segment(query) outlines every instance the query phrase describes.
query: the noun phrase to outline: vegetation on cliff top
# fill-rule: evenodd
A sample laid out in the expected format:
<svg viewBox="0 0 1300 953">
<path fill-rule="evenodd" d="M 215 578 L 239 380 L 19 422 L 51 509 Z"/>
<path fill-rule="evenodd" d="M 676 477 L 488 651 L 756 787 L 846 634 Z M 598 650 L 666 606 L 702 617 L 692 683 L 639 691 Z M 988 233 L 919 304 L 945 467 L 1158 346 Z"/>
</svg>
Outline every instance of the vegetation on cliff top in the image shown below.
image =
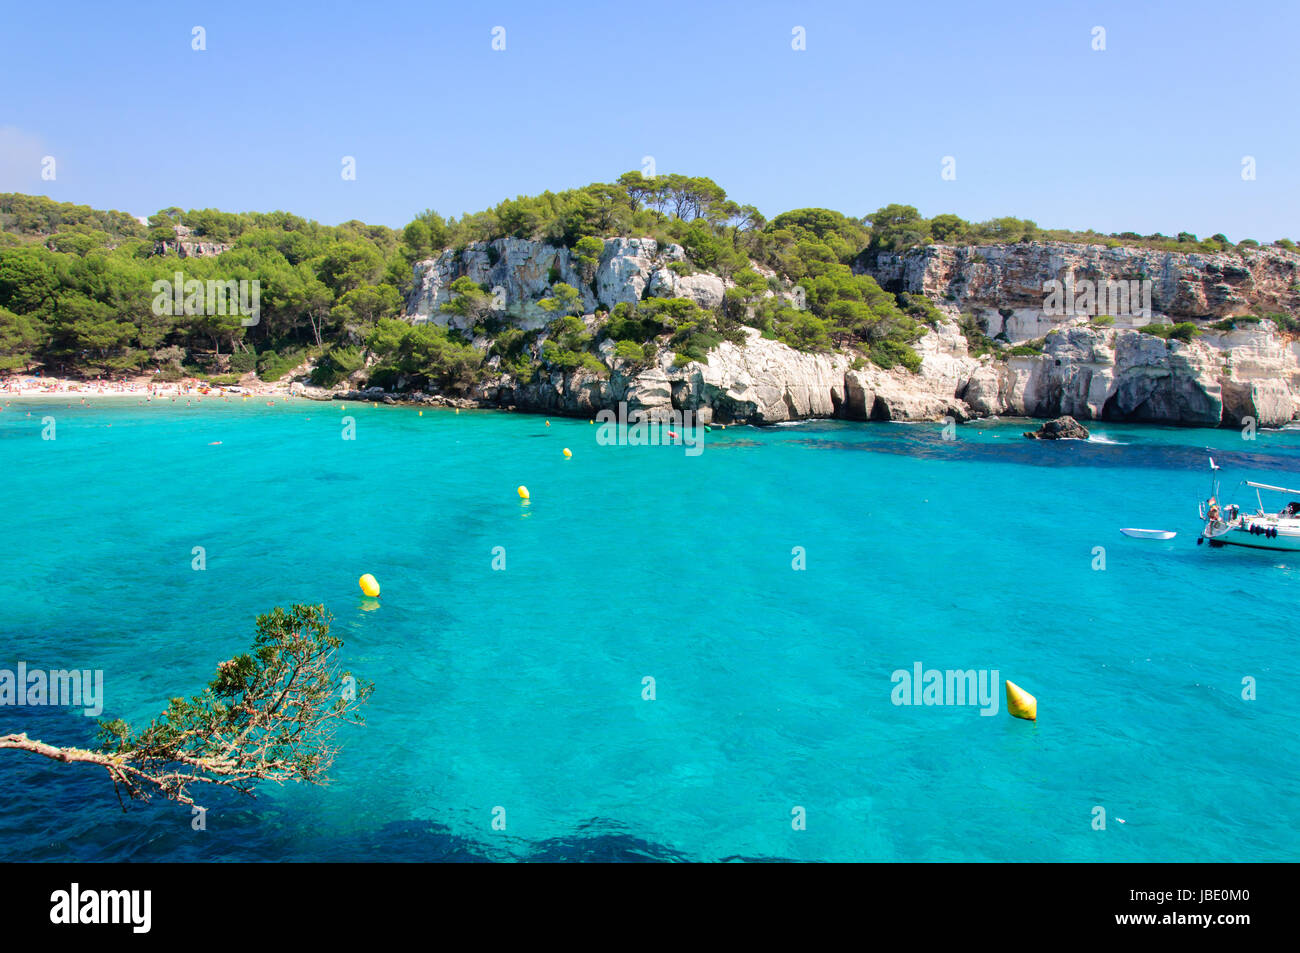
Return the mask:
<svg viewBox="0 0 1300 953">
<path fill-rule="evenodd" d="M 1226 239 L 1044 231 L 1031 222 L 1007 217 L 973 225 L 951 214 L 925 219 L 911 206 L 890 205 L 858 219 L 820 208 L 797 209 L 767 220 L 752 206 L 737 203 L 709 178 L 667 174 L 648 178 L 634 170 L 612 182 L 508 200 L 484 211 L 450 219 L 426 210 L 400 231 L 353 221 L 330 227 L 285 212 L 253 213 L 164 208 L 143 224 L 131 216 L 28 195 L 0 194 L 0 373 L 42 366 L 52 373 L 98 376 L 156 372 L 166 380 L 186 374 L 222 378 L 252 372 L 274 380 L 305 361 L 316 362 L 315 382 L 333 384 L 372 362 L 371 381 L 463 389 L 481 376 L 488 357 L 524 381 L 542 369 L 606 371 L 594 353 L 603 340 L 614 340 L 618 357 L 636 364 L 653 361 L 662 348 L 674 352 L 677 363 L 701 359 L 723 340 L 741 341 L 744 324 L 801 350 L 859 349 L 879 366 L 919 367 L 913 344 L 939 313 L 924 297 L 887 293 L 871 278 L 853 271 L 862 257 L 933 242 L 972 243 L 1059 239 L 1209 251 L 1232 250 Z M 452 284 L 453 298 L 446 306 L 493 342 L 485 354 L 456 331 L 395 321 L 410 290 L 413 263 L 478 242 L 514 237 L 570 247 L 584 281 L 593 278 L 607 238 L 628 234 L 683 246 L 687 260 L 670 265 L 679 275 L 706 270 L 734 281 L 718 310 L 705 310 L 684 299 L 650 299 L 616 308 L 589 330 L 579 317 L 581 294 L 555 277 L 543 305 L 557 315 L 545 335 L 524 334 L 493 308 L 488 290 L 463 277 Z M 153 284 L 179 271 L 190 281 L 258 279 L 261 293 L 259 322 L 246 328 L 237 314 L 155 314 Z M 185 240 L 227 245 L 219 256 L 180 259 L 174 251 L 179 225 L 190 231 Z"/>
<path fill-rule="evenodd" d="M 926 220 L 915 207 L 904 205 L 888 205 L 867 216 L 871 226 L 870 240 L 865 251 L 869 255 L 904 251 L 910 248 L 932 244 L 961 246 L 1052 241 L 1079 244 L 1093 244 L 1111 247 L 1134 247 L 1184 253 L 1209 253 L 1240 252 L 1261 247 L 1257 240 L 1246 239 L 1234 244 L 1223 234 L 1216 234 L 1204 240 L 1186 231 L 1172 237 L 1157 233 L 1145 235 L 1130 231 L 1108 234 L 1089 230 L 1043 229 L 1031 220 L 1002 217 L 979 223 L 968 222 L 953 214 L 940 214 Z M 1288 239 L 1280 239 L 1273 244 L 1293 251 L 1296 245 Z"/>
</svg>

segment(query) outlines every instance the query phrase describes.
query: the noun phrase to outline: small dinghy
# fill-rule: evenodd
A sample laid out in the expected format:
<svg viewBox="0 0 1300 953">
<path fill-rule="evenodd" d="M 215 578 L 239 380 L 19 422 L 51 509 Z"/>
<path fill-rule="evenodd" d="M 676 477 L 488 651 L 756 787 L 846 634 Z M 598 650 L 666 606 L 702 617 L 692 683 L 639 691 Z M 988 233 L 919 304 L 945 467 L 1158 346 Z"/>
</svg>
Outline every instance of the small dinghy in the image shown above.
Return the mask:
<svg viewBox="0 0 1300 953">
<path fill-rule="evenodd" d="M 1126 535 L 1131 537 L 1138 538 L 1164 540 L 1172 539 L 1176 536 L 1176 532 L 1172 531 L 1138 528 L 1122 528 L 1121 532 Z"/>
</svg>

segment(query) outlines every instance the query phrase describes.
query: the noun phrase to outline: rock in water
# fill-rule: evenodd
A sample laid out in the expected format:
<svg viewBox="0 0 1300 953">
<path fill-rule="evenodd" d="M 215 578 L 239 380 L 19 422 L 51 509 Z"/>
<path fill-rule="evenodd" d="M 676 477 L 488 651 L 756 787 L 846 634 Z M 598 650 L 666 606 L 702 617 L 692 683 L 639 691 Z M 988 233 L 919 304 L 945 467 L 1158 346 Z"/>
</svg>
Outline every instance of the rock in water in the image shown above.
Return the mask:
<svg viewBox="0 0 1300 953">
<path fill-rule="evenodd" d="M 1072 417 L 1067 415 L 1044 422 L 1038 431 L 1024 432 L 1024 436 L 1028 438 L 1049 440 L 1072 439 L 1088 440 L 1090 432 Z"/>
</svg>

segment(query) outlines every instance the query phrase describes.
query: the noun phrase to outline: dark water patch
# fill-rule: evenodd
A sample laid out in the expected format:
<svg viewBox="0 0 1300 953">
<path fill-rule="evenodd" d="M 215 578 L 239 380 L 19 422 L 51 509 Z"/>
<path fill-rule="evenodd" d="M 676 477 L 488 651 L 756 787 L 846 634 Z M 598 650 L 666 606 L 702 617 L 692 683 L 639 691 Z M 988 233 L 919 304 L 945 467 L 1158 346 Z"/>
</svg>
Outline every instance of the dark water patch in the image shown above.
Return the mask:
<svg viewBox="0 0 1300 953">
<path fill-rule="evenodd" d="M 59 746 L 86 746 L 93 742 L 97 729 L 97 720 L 82 714 L 84 706 L 70 707 L 50 705 L 36 705 L 22 706 L 0 705 L 0 734 L 25 733 L 31 738 Z M 35 765 L 56 763 L 38 756 L 7 752 L 0 759 L 0 771 L 8 769 L 20 772 Z M 56 669 L 74 669 L 79 667 L 70 662 L 24 657 L 28 672 Z M 0 667 L 12 669 L 18 660 L 7 656 L 0 659 Z M 14 789 L 5 784 L 3 789 L 10 792 Z"/>
<path fill-rule="evenodd" d="M 1114 469 L 1141 469 L 1208 470 L 1207 456 L 1212 456 L 1222 468 L 1292 472 L 1300 468 L 1300 450 L 1281 448 L 1267 452 L 1229 450 L 1153 444 L 1144 445 L 1092 444 L 1081 441 L 1042 442 L 1030 441 L 998 443 L 909 437 L 902 441 L 852 441 L 800 439 L 792 442 L 815 449 L 891 454 L 919 459 L 956 460 L 1052 468 L 1071 467 Z"/>
<path fill-rule="evenodd" d="M 799 862 L 788 858 L 734 855 L 730 855 L 719 859 L 720 863 L 796 863 Z"/>
<path fill-rule="evenodd" d="M 547 839 L 536 843 L 522 859 L 529 862 L 601 862 L 605 863 L 690 862 L 688 856 L 672 848 L 651 842 L 624 832 L 608 832 L 596 834 L 576 834 Z"/>
<path fill-rule="evenodd" d="M 382 861 L 420 863 L 428 862 L 451 863 L 484 863 L 507 858 L 498 850 L 490 850 L 473 840 L 453 833 L 446 826 L 428 821 L 404 820 L 385 823 L 374 830 L 353 832 L 344 838 L 333 838 L 325 844 L 316 843 L 301 859 L 312 861 Z M 294 845 L 286 845 L 292 852 Z"/>
</svg>

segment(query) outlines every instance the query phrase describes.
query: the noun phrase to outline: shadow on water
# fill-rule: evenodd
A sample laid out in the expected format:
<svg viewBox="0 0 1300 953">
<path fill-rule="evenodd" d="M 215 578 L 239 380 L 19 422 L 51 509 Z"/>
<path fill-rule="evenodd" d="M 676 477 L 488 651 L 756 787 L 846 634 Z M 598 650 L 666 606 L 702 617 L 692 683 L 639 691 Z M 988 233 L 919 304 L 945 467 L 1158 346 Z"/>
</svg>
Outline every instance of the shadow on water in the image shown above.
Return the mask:
<svg viewBox="0 0 1300 953">
<path fill-rule="evenodd" d="M 689 856 L 671 847 L 649 841 L 618 829 L 618 824 L 604 819 L 592 819 L 582 823 L 574 833 L 532 842 L 510 841 L 507 849 L 495 848 L 452 833 L 444 825 L 418 821 L 390 822 L 375 830 L 372 837 L 351 838 L 346 848 L 333 857 L 334 852 L 327 849 L 322 859 L 359 859 L 420 862 L 485 862 L 507 860 L 531 863 L 685 863 L 693 861 Z M 728 857 L 727 861 L 768 861 L 775 858 Z"/>
<path fill-rule="evenodd" d="M 937 433 L 909 433 L 899 440 L 847 440 L 800 438 L 791 442 L 814 449 L 876 453 L 904 456 L 918 459 L 957 460 L 1054 468 L 1067 467 L 1133 469 L 1207 470 L 1207 456 L 1212 456 L 1223 469 L 1295 471 L 1300 468 L 1300 448 L 1280 447 L 1264 451 L 1241 451 L 1218 448 L 1167 444 L 1125 444 L 1078 441 L 998 440 L 945 440 Z"/>
<path fill-rule="evenodd" d="M 532 844 L 527 854 L 519 859 L 531 862 L 614 862 L 618 863 L 641 862 L 687 862 L 690 858 L 674 849 L 647 841 L 624 832 L 611 831 L 591 834 L 578 833 L 544 840 Z M 593 821 L 581 826 L 610 826 L 606 824 L 598 825 Z"/>
<path fill-rule="evenodd" d="M 230 791 L 204 791 L 199 799 L 208 809 L 209 823 L 225 832 L 221 840 L 193 833 L 190 808 L 156 798 L 147 803 L 126 801 L 122 812 L 108 782 L 97 769 L 59 764 L 49 759 L 19 752 L 4 752 L 0 759 L 0 786 L 25 793 L 0 807 L 0 833 L 10 858 L 32 861 L 237 861 L 250 862 L 308 861 L 485 863 L 490 862 L 690 862 L 693 858 L 673 848 L 637 837 L 609 819 L 592 818 L 570 833 L 533 842 L 500 834 L 500 840 L 477 839 L 457 834 L 445 825 L 427 820 L 400 820 L 323 836 L 318 828 L 306 836 L 295 808 L 261 798 L 254 803 Z M 26 731 L 29 736 L 55 744 L 92 747 L 95 721 L 52 708 L 27 708 L 20 719 L 6 718 L 0 733 Z"/>
<path fill-rule="evenodd" d="M 371 833 L 349 838 L 347 843 L 313 851 L 313 859 L 334 860 L 377 860 L 401 862 L 448 862 L 479 863 L 505 860 L 532 863 L 561 863 L 584 862 L 611 863 L 683 863 L 692 861 L 690 857 L 668 846 L 654 843 L 616 829 L 616 825 L 599 818 L 582 823 L 574 833 L 532 842 L 511 839 L 505 847 L 491 847 L 481 842 L 451 833 L 445 825 L 415 820 L 386 823 Z M 594 828 L 600 832 L 585 833 Z"/>
</svg>

